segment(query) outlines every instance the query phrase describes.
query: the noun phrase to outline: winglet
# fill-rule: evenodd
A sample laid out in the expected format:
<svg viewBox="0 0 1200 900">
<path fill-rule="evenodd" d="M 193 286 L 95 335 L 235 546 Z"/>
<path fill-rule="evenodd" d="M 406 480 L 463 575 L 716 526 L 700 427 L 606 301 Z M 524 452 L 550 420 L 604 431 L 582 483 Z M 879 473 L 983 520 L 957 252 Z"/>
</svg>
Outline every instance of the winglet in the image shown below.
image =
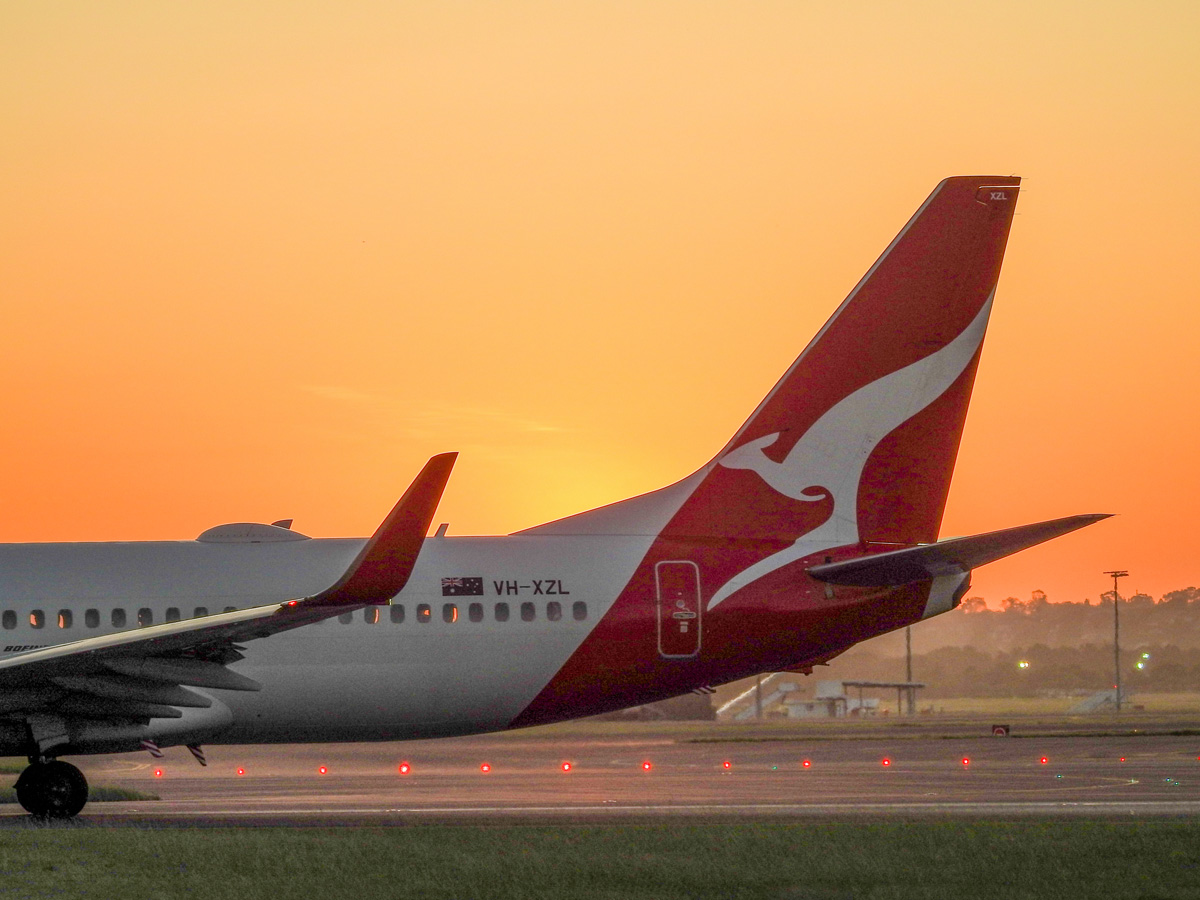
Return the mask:
<svg viewBox="0 0 1200 900">
<path fill-rule="evenodd" d="M 386 603 L 403 589 L 411 573 L 457 457 L 456 451 L 434 456 L 429 460 L 404 494 L 340 579 L 334 585 L 313 596 L 292 603 L 297 606 L 316 607 L 360 606 Z"/>
<path fill-rule="evenodd" d="M 953 538 L 926 545 L 814 566 L 806 571 L 815 579 L 832 584 L 881 587 L 901 585 L 930 579 L 950 571 L 967 571 L 1110 517 L 1106 514 L 1072 516 L 968 537 Z"/>
</svg>

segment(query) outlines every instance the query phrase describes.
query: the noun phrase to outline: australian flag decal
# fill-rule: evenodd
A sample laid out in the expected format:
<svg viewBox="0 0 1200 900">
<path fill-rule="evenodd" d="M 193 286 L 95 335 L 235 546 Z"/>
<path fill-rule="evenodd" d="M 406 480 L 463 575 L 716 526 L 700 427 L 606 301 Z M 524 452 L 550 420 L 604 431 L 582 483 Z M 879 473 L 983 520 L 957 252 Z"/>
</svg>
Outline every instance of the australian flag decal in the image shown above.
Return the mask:
<svg viewBox="0 0 1200 900">
<path fill-rule="evenodd" d="M 441 578 L 442 596 L 483 596 L 484 592 L 483 577 L 450 577 L 452 578 Z"/>
</svg>

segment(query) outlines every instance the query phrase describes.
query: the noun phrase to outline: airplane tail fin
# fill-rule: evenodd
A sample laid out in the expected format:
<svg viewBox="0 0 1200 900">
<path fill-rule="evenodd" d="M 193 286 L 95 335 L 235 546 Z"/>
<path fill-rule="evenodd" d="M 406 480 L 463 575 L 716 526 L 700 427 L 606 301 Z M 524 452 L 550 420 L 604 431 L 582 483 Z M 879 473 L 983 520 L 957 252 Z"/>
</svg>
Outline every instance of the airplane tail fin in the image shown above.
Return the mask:
<svg viewBox="0 0 1200 900">
<path fill-rule="evenodd" d="M 680 539 L 723 537 L 749 542 L 791 543 L 802 537 L 832 547 L 867 541 L 904 544 L 929 543 L 937 538 L 980 353 L 1017 198 L 1019 177 L 950 177 L 939 184 L 724 449 L 704 468 L 669 488 L 532 529 L 525 533 L 640 533 Z"/>
<path fill-rule="evenodd" d="M 1017 197 L 1019 178 L 959 177 L 942 181 L 716 459 L 717 464 L 670 525 L 681 533 L 700 528 L 718 504 L 740 519 L 721 526 L 741 535 L 779 536 L 779 519 L 800 517 L 841 543 L 864 541 L 907 544 L 932 542 L 937 537 Z"/>
</svg>

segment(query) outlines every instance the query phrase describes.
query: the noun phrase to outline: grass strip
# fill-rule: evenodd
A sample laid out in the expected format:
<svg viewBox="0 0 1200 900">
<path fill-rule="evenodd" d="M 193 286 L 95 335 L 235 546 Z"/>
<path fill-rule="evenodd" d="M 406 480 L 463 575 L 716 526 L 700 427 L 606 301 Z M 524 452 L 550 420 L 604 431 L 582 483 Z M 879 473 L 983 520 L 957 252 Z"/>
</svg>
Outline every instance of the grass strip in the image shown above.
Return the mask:
<svg viewBox="0 0 1200 900">
<path fill-rule="evenodd" d="M 0 882 L 8 899 L 59 896 L 108 898 L 187 897 L 201 900 L 270 895 L 272 900 L 381 897 L 438 900 L 576 898 L 795 898 L 799 900 L 985 898 L 1099 897 L 1194 898 L 1200 893 L 1200 823 L 981 823 L 957 822 L 596 826 L 427 826 L 346 829 L 316 828 L 107 829 L 93 826 L 11 827 L 0 844 Z"/>
</svg>

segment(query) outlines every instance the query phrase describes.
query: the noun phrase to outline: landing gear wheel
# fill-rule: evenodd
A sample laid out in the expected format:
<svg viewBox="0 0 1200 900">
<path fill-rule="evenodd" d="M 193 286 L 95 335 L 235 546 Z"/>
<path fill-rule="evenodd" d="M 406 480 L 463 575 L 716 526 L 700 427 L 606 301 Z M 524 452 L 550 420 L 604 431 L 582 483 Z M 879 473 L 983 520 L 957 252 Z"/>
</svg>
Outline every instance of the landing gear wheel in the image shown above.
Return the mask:
<svg viewBox="0 0 1200 900">
<path fill-rule="evenodd" d="M 58 760 L 31 763 L 21 774 L 15 786 L 18 803 L 35 818 L 61 819 L 74 817 L 83 809 L 88 797 L 88 787 L 86 779 L 80 770 L 71 764 Z"/>
</svg>

